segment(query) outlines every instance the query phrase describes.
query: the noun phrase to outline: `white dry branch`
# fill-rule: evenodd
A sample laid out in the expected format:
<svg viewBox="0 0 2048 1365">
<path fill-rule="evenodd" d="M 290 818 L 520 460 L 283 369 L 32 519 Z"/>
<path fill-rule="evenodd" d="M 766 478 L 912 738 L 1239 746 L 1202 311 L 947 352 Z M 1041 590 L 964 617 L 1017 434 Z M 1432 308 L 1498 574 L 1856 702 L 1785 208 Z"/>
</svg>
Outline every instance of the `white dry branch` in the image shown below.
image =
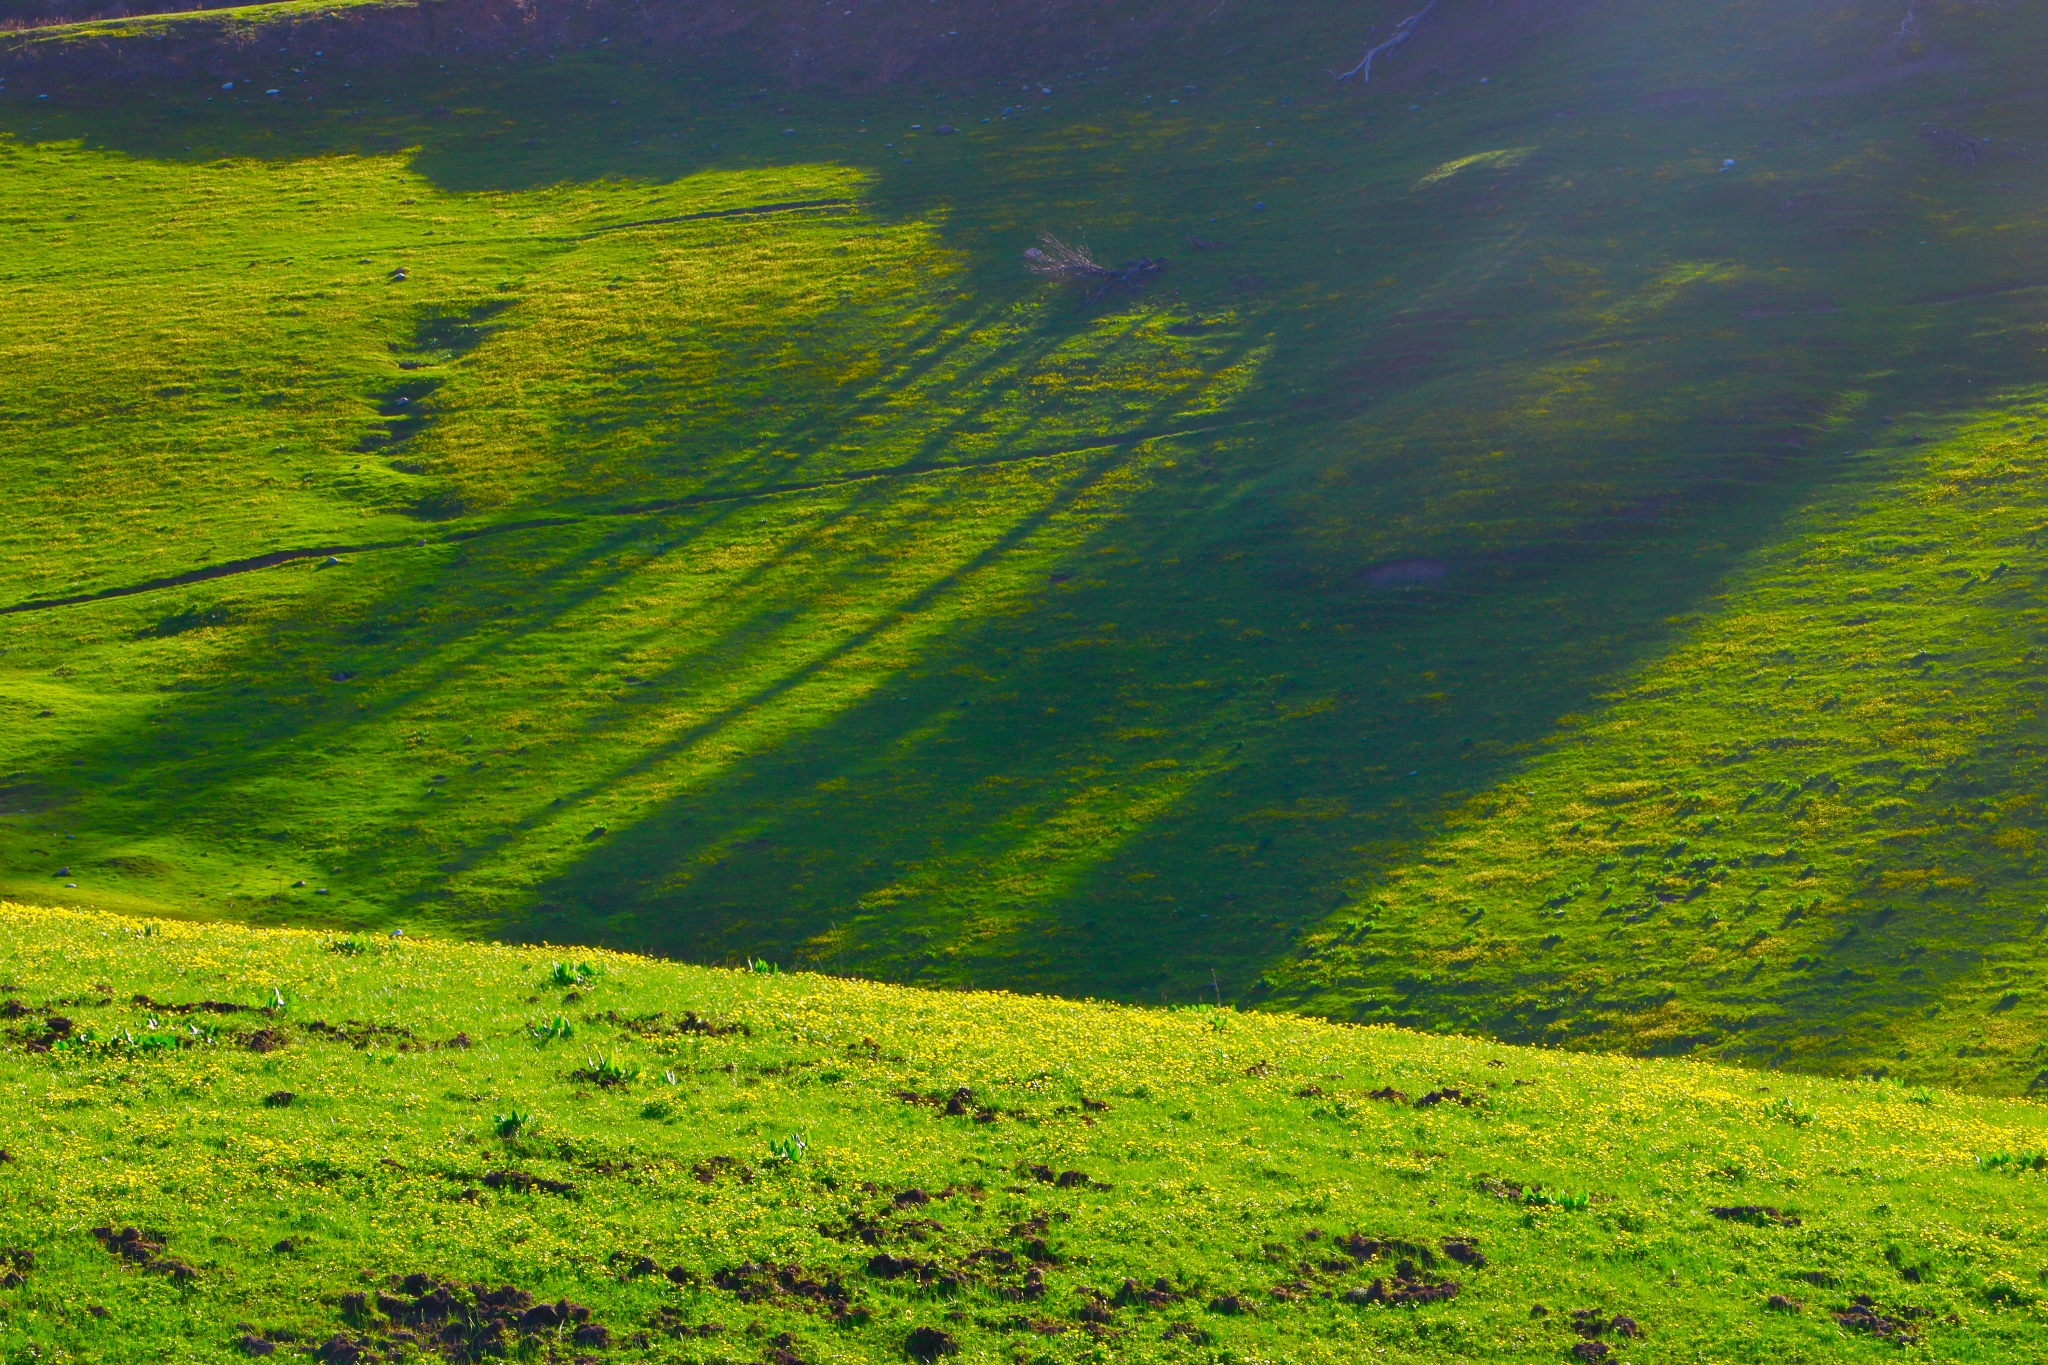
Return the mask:
<svg viewBox="0 0 2048 1365">
<path fill-rule="evenodd" d="M 1438 4 L 1440 0 L 1429 0 L 1424 7 L 1395 26 L 1392 36 L 1387 40 L 1369 49 L 1357 65 L 1342 73 L 1330 72 L 1339 82 L 1346 81 L 1355 76 L 1361 77 L 1361 84 L 1370 82 L 1372 65 L 1377 57 L 1405 45 L 1412 37 L 1421 23 Z"/>
<path fill-rule="evenodd" d="M 1093 303 L 1113 289 L 1138 290 L 1145 279 L 1164 270 L 1166 263 L 1164 259 L 1140 258 L 1112 267 L 1097 262 L 1087 246 L 1069 244 L 1050 234 L 1041 234 L 1039 247 L 1027 249 L 1023 254 L 1024 269 L 1047 281 L 1080 287 Z"/>
</svg>

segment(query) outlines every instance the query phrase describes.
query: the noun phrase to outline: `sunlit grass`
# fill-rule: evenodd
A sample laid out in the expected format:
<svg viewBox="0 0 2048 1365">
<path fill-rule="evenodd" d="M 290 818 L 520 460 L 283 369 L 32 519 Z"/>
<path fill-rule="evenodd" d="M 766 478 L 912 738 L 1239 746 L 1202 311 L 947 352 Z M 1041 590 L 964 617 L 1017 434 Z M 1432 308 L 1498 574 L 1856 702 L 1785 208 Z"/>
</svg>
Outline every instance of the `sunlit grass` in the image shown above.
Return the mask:
<svg viewBox="0 0 2048 1365">
<path fill-rule="evenodd" d="M 1898 1348 L 1839 1317 L 1863 1294 L 1933 1360 L 2020 1361 L 2037 1355 L 2047 1196 L 2039 1106 L 1882 1084 L 1778 1078 L 1686 1062 L 1636 1062 L 1206 1008 L 1144 1010 L 997 994 L 933 993 L 781 971 L 709 971 L 619 954 L 263 930 L 7 907 L 0 916 L 0 996 L 7 1004 L 0 1241 L 28 1274 L 0 1292 L 0 1350 L 96 1361 L 233 1358 L 248 1334 L 278 1342 L 280 1357 L 333 1340 L 397 1346 L 410 1275 L 585 1305 L 611 1345 L 575 1348 L 603 1359 L 677 1361 L 749 1354 L 778 1339 L 802 1359 L 898 1360 L 916 1327 L 946 1331 L 965 1359 L 1294 1360 L 1565 1359 L 1595 1309 L 1606 1341 L 1657 1357 L 1798 1361 L 1893 1358 Z M 837 1300 L 745 1295 L 744 1265 L 769 1262 L 839 1286 Z M 1374 1306 L 1345 1300 L 1399 1280 L 1459 1286 L 1441 1302 Z M 148 1265 L 113 1254 L 87 1230 L 131 1226 L 162 1246 Z M 955 1283 L 891 1272 L 892 1257 L 949 1271 Z M 528 1352 L 572 1343 L 535 1328 Z"/>
</svg>

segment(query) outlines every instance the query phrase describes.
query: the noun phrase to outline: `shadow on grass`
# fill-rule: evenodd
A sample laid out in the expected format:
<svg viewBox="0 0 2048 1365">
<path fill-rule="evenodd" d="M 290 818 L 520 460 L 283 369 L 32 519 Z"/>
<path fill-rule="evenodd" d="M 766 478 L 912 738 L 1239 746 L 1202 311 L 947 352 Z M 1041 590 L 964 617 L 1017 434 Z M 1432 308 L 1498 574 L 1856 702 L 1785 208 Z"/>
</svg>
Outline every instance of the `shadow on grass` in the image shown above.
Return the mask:
<svg viewBox="0 0 2048 1365">
<path fill-rule="evenodd" d="M 415 790 L 392 792 L 348 832 L 350 876 L 405 906 L 522 937 L 607 943 L 711 960 L 751 956 L 913 980 L 1149 999 L 1259 999 L 1303 932 L 1339 906 L 1369 902 L 1383 868 L 1471 795 L 1507 785 L 1573 716 L 1659 651 L 1833 470 L 1811 445 L 1884 368 L 1926 367 L 1894 396 L 1956 411 L 1976 399 L 1944 386 L 1943 364 L 2010 379 L 2024 368 L 1986 341 L 1961 362 L 1952 326 L 1888 331 L 1896 314 L 1826 312 L 1768 331 L 1735 285 L 1673 302 L 1665 268 L 1735 257 L 1759 278 L 1811 246 L 1731 180 L 1658 201 L 1529 183 L 1398 195 L 1426 161 L 1338 191 L 1298 198 L 1295 219 L 1234 258 L 1194 261 L 1147 308 L 1243 315 L 1218 365 L 1272 348 L 1252 388 L 1222 405 L 1223 420 L 1276 419 L 1270 431 L 1083 458 L 1049 473 L 989 534 L 898 581 L 881 572 L 894 535 L 949 533 L 974 498 L 877 485 L 789 517 L 779 540 L 716 588 L 712 627 L 618 695 L 585 700 L 556 753 L 571 809 L 724 747 L 616 830 L 530 865 L 530 836 L 556 818 L 532 791 L 463 822 Z M 1011 411 L 1018 380 L 1093 320 L 1070 310 L 952 370 L 963 344 L 1018 299 L 1012 254 L 1026 231 L 1083 215 L 1131 243 L 1207 224 L 1201 206 L 1282 178 L 1207 141 L 1136 137 L 1073 172 L 1076 133 L 992 143 L 970 181 L 921 149 L 910 167 L 845 128 L 863 113 L 908 124 L 916 98 L 742 97 L 743 77 L 695 86 L 691 104 L 644 69 L 569 62 L 439 87 L 413 72 L 355 96 L 362 118 L 217 111 L 4 110 L 7 126 L 152 156 L 303 156 L 416 148 L 414 168 L 455 192 L 627 178 L 664 182 L 715 166 L 841 162 L 873 175 L 878 217 L 933 214 L 962 259 L 955 289 L 875 379 L 813 382 L 765 401 L 742 439 L 690 424 L 686 381 L 598 395 L 553 423 L 550 454 L 576 483 L 626 485 L 685 472 L 704 490 L 740 492 L 814 471 L 865 422 L 945 374 L 962 410 L 903 418 L 913 460 L 937 457 L 979 421 Z M 118 736 L 86 757 L 106 796 L 167 825 L 206 828 L 295 752 L 382 743 L 428 708 L 461 708 L 473 679 L 500 679 L 536 711 L 566 700 L 521 678 L 532 650 L 638 589 L 652 560 L 718 551 L 753 503 L 475 545 L 440 578 L 402 571 L 334 619 L 327 603 L 294 608 L 228 669 L 234 689 L 170 705 L 157 734 Z M 1196 382 L 1076 411 L 1108 434 L 1164 426 L 1207 396 Z M 792 702 L 908 620 L 933 632 L 869 669 L 874 685 Z M 600 673 L 679 621 L 645 621 L 589 637 L 579 668 Z M 1417 981 L 1400 1018 L 1429 1024 L 1478 1010 L 1455 983 Z M 720 376 L 738 382 L 779 344 L 761 334 L 726 339 Z M 662 433 L 646 463 L 606 462 L 605 437 L 644 424 Z M 797 646 L 807 610 L 854 602 L 830 640 Z M 1870 259 L 1813 266 L 1846 295 L 1878 275 Z M 1090 524 L 1072 518 L 1112 477 L 1143 475 Z M 859 331 L 827 313 L 800 341 L 821 354 Z M 977 582 L 1001 566 L 1016 589 L 979 610 Z M 1026 411 L 1000 437 L 1012 454 L 1042 432 Z M 878 546 L 835 558 L 835 537 L 858 523 Z M 1068 176 L 1013 174 L 1038 159 Z"/>
</svg>

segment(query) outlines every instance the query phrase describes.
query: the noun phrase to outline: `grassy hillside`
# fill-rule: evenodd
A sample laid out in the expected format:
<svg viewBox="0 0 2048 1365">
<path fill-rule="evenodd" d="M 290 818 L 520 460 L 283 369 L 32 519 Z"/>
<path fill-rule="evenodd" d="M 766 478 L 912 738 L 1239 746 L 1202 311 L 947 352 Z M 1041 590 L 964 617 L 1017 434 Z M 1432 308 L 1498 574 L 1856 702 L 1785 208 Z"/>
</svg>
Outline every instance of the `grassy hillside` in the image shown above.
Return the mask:
<svg viewBox="0 0 2048 1365">
<path fill-rule="evenodd" d="M 904 980 L 1186 1003 L 1204 998 L 1493 1034 L 2019 1090 L 2041 1071 L 2037 646 L 2041 52 L 2048 23 L 2027 8 L 1929 4 L 1903 39 L 1897 5 L 1444 3 L 1367 87 L 1329 78 L 1409 7 L 1294 4 L 1207 25 L 1116 67 L 794 92 L 746 66 L 599 49 L 436 68 L 251 65 L 238 81 L 0 95 L 0 479 L 0 773 L 0 887 L 109 910 L 607 943 L 716 962 L 755 956 Z M 1089 241 L 1104 259 L 1171 258 L 1158 282 L 1090 304 L 1032 281 L 1018 257 L 1044 231 Z M 216 570 L 225 576 L 52 606 Z"/>
<path fill-rule="evenodd" d="M 961 1361 L 1879 1360 L 2012 1360 L 2037 1359 L 2048 1263 L 2048 1185 L 2033 1167 L 2048 1135 L 2039 1105 L 1866 1082 L 1780 1080 L 1684 1061 L 1628 1061 L 1206 1008 L 1165 1011 L 685 967 L 626 955 L 185 924 L 9 906 L 0 922 L 4 1181 L 0 1345 L 9 1359 L 210 1361 L 243 1357 L 470 1360 L 496 1339 L 511 1359 L 878 1362 L 953 1348 Z M 587 1308 L 553 1325 L 533 1305 Z"/>
</svg>

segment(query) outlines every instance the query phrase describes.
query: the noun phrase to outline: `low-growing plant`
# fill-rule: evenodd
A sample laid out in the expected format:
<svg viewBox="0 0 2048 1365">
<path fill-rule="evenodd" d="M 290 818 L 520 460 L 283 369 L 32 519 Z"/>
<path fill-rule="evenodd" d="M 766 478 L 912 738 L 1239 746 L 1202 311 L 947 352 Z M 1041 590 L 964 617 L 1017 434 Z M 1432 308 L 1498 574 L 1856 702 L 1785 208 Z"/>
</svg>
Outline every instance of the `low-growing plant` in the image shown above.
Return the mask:
<svg viewBox="0 0 2048 1365">
<path fill-rule="evenodd" d="M 585 984 L 601 974 L 600 969 L 593 967 L 586 963 L 578 963 L 573 966 L 560 962 L 554 962 L 547 984 L 555 987 L 572 988 Z"/>
<path fill-rule="evenodd" d="M 1987 1172 L 2004 1172 L 2012 1174 L 2048 1170 L 2048 1152 L 2000 1152 L 1980 1155 L 1976 1158 L 1977 1169 Z"/>
<path fill-rule="evenodd" d="M 509 1139 L 515 1137 L 532 1125 L 533 1117 L 532 1113 L 514 1108 L 508 1112 L 493 1115 L 494 1131 L 498 1137 Z"/>
<path fill-rule="evenodd" d="M 1583 1211 L 1590 1206 L 1590 1194 L 1582 1191 L 1576 1192 L 1557 1189 L 1541 1184 L 1524 1187 L 1519 1196 L 1519 1202 L 1525 1205 L 1537 1207 L 1552 1207 L 1568 1211 Z"/>
<path fill-rule="evenodd" d="M 550 1020 L 540 1023 L 528 1024 L 527 1033 L 540 1044 L 544 1045 L 551 1041 L 570 1039 L 574 1033 L 573 1025 L 564 1016 L 556 1015 Z"/>
<path fill-rule="evenodd" d="M 612 1053 L 606 1053 L 588 1058 L 584 1068 L 574 1073 L 574 1078 L 587 1081 L 603 1087 L 617 1087 L 626 1085 L 638 1078 L 641 1073 L 637 1066 L 620 1062 Z"/>
<path fill-rule="evenodd" d="M 771 976 L 780 974 L 779 966 L 772 962 L 747 958 L 746 969 L 752 973 Z"/>
<path fill-rule="evenodd" d="M 772 1140 L 768 1143 L 770 1160 L 787 1163 L 794 1163 L 801 1160 L 808 1149 L 807 1132 L 800 1131 L 781 1139 Z"/>
<path fill-rule="evenodd" d="M 1781 1097 L 1766 1106 L 1766 1113 L 1771 1119 L 1801 1128 L 1808 1126 L 1814 1122 L 1815 1116 L 1812 1111 L 1801 1108 L 1788 1098 Z"/>
</svg>

